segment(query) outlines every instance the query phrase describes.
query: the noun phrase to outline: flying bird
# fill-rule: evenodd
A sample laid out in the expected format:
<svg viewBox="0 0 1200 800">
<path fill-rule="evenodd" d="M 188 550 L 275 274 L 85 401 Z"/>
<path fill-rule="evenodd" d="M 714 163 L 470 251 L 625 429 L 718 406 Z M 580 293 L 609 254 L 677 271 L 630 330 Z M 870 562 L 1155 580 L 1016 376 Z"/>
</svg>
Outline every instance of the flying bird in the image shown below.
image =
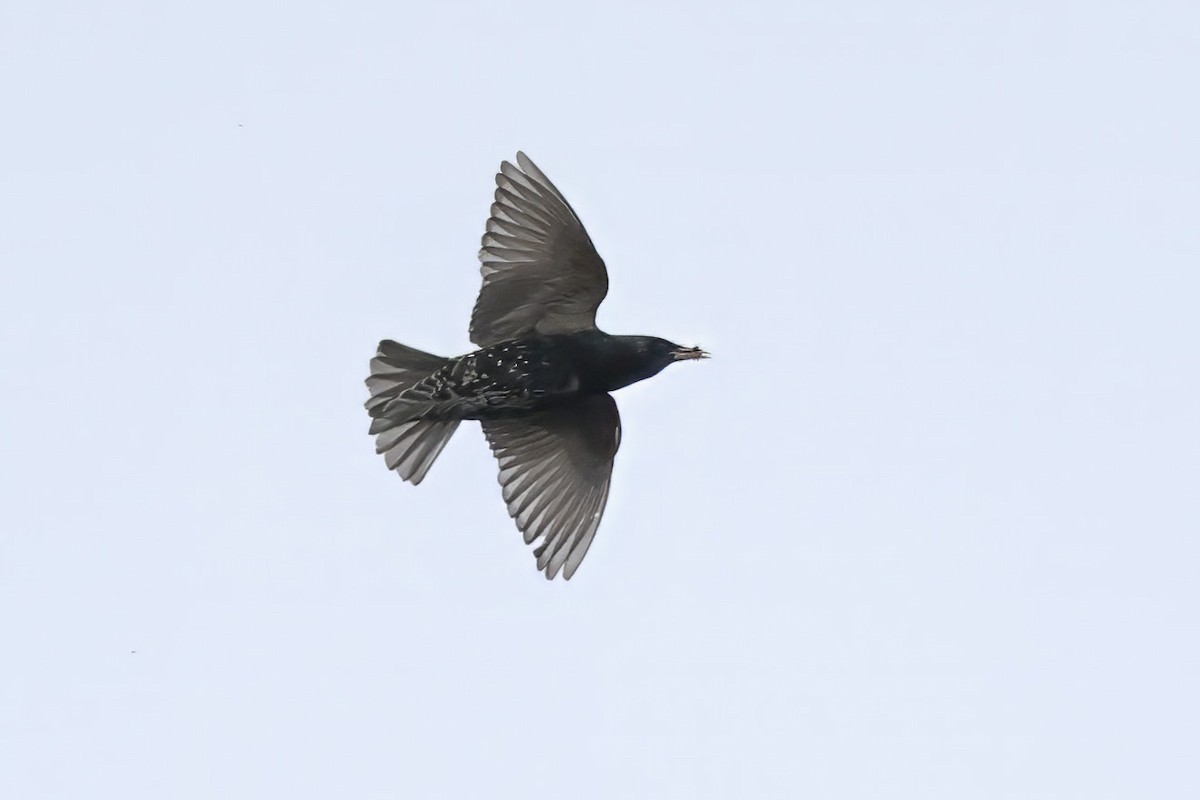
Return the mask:
<svg viewBox="0 0 1200 800">
<path fill-rule="evenodd" d="M 620 417 L 611 392 L 655 375 L 674 362 L 708 357 L 707 352 L 651 336 L 612 336 L 596 328 L 596 311 L 608 291 L 607 270 L 577 214 L 556 187 L 524 153 L 517 152 L 516 163 L 502 162 L 479 256 L 483 283 L 469 323 L 470 340 L 481 349 L 447 359 L 388 340 L 380 342 L 366 381 L 371 397 L 366 403 L 377 452 L 404 481 L 419 484 L 462 420 L 478 420 L 499 465 L 499 480 L 508 510 L 528 545 L 536 542 L 537 567 L 551 580 L 560 572 L 569 580 L 580 565 L 598 529 L 609 493 L 613 462 L 621 439 Z"/>
</svg>

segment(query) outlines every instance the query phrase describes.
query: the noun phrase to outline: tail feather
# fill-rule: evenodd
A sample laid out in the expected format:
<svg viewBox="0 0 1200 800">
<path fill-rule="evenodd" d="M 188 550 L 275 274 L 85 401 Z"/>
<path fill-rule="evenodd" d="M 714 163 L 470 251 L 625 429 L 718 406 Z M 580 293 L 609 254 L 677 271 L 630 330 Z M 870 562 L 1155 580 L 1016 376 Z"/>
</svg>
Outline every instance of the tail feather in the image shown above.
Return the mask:
<svg viewBox="0 0 1200 800">
<path fill-rule="evenodd" d="M 389 469 L 394 469 L 401 478 L 415 485 L 420 483 L 459 425 L 459 420 L 409 420 L 377 436 L 377 452 L 382 453 Z"/>
<path fill-rule="evenodd" d="M 459 425 L 458 420 L 428 420 L 420 418 L 421 411 L 427 410 L 426 404 L 397 401 L 399 395 L 444 365 L 446 359 L 387 340 L 380 343 L 376 357 L 370 361 L 371 373 L 366 382 L 372 396 L 365 405 L 372 419 L 369 433 L 376 436 L 376 451 L 383 455 L 389 469 L 394 469 L 401 478 L 418 485 Z"/>
<path fill-rule="evenodd" d="M 390 340 L 380 341 L 376 356 L 370 362 L 370 375 L 365 382 L 372 396 L 365 405 L 372 417 L 401 393 L 446 364 L 447 359 L 414 349 Z"/>
</svg>

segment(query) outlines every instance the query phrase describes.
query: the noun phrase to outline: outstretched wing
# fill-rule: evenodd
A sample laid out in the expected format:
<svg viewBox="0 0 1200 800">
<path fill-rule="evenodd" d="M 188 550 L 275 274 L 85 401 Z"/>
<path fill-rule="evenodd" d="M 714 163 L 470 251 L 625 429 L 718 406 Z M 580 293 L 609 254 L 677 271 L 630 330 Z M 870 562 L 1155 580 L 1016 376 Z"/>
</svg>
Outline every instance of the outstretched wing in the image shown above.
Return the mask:
<svg viewBox="0 0 1200 800">
<path fill-rule="evenodd" d="M 595 328 L 595 314 L 609 287 L 606 269 L 578 216 L 555 186 L 524 153 L 517 152 L 517 166 L 505 161 L 496 177 L 497 189 L 479 254 L 483 284 L 471 317 L 470 340 L 481 347 L 534 333 L 564 333 Z"/>
<path fill-rule="evenodd" d="M 609 394 L 585 396 L 572 404 L 518 418 L 482 420 L 483 431 L 500 465 L 499 481 L 509 512 L 528 545 L 540 537 L 541 542 L 534 552 L 539 570 L 544 570 L 547 578 L 552 580 L 562 568 L 565 579 L 570 579 L 585 556 L 600 523 L 609 492 L 612 464 L 620 442 L 620 421 L 616 403 Z"/>
</svg>

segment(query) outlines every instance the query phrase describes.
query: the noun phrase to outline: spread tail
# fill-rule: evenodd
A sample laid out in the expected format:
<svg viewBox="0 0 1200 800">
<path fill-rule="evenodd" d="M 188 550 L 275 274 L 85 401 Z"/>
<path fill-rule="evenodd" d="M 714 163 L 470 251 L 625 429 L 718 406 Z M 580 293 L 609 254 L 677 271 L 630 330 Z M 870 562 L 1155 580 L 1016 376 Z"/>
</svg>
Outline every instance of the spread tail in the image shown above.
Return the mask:
<svg viewBox="0 0 1200 800">
<path fill-rule="evenodd" d="M 457 420 L 428 420 L 418 418 L 423 406 L 398 399 L 401 394 L 445 364 L 448 360 L 389 340 L 380 342 L 376 356 L 370 361 L 371 375 L 365 380 L 371 395 L 365 406 L 372 420 L 369 432 L 376 437 L 376 452 L 384 455 L 385 463 L 405 480 L 415 485 L 420 483 L 459 425 Z"/>
</svg>

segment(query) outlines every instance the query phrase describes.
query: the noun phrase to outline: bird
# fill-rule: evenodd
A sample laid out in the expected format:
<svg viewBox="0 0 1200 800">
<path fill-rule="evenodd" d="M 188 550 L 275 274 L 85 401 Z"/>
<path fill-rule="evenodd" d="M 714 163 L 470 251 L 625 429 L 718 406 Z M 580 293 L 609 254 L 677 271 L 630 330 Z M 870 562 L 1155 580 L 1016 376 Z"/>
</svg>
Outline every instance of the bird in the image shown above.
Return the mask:
<svg viewBox="0 0 1200 800">
<path fill-rule="evenodd" d="M 614 460 L 621 441 L 621 421 L 612 392 L 653 376 L 675 362 L 709 358 L 707 351 L 651 336 L 610 335 L 596 327 L 596 313 L 608 290 L 608 271 L 577 213 L 546 175 L 521 151 L 514 163 L 503 161 L 495 177 L 496 189 L 478 254 L 483 283 L 469 321 L 469 340 L 480 349 L 447 359 L 387 339 L 380 342 L 368 376 L 370 431 L 387 467 L 412 485 L 419 485 L 462 421 L 477 420 L 498 463 L 503 500 L 526 544 L 533 544 L 538 570 L 551 580 L 561 573 L 568 581 L 579 568 L 598 530 L 609 494 Z"/>
</svg>

